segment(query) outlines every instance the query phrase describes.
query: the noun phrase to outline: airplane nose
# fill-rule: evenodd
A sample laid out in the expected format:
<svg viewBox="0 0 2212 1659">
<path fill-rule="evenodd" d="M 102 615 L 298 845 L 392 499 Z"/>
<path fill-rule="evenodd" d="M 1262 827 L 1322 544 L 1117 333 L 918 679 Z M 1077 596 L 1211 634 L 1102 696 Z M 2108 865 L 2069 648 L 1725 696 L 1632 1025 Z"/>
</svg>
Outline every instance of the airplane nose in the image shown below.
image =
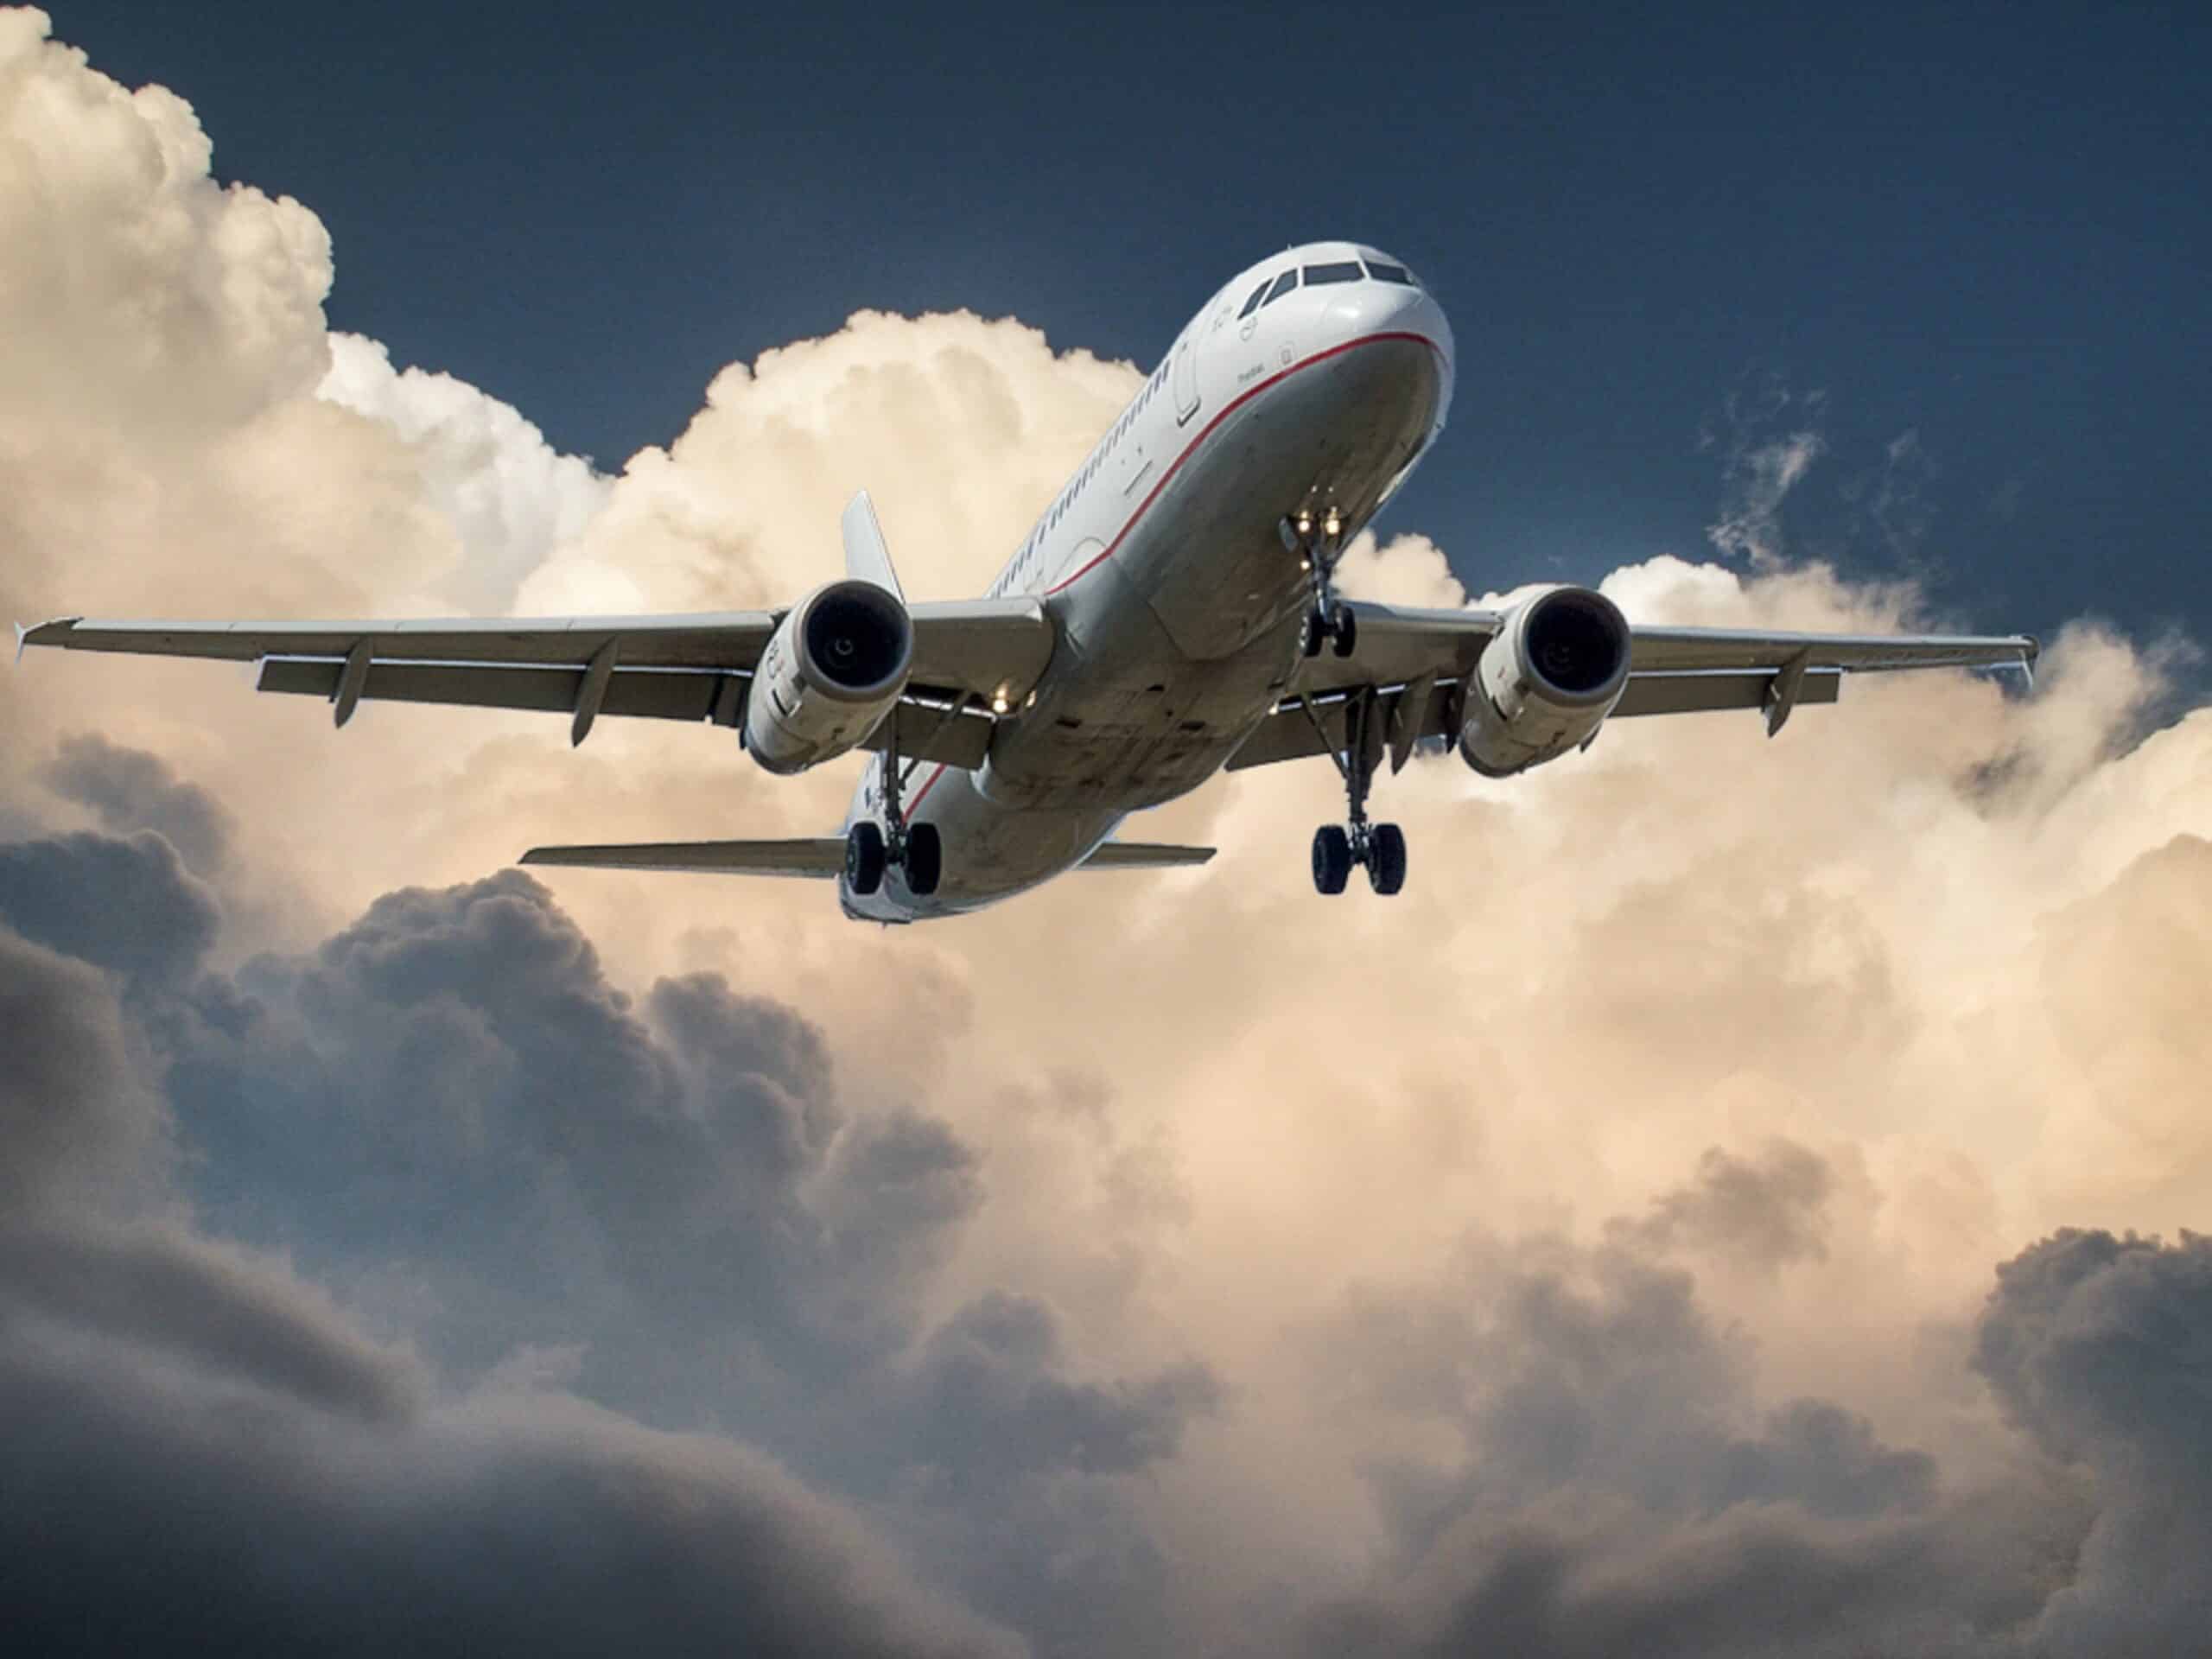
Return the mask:
<svg viewBox="0 0 2212 1659">
<path fill-rule="evenodd" d="M 1431 432 L 1442 427 L 1452 393 L 1454 340 L 1448 321 L 1433 297 L 1420 287 L 1370 277 L 1367 281 L 1312 291 L 1320 299 L 1320 323 L 1323 334 L 1338 346 L 1396 337 L 1425 344 L 1428 358 L 1415 371 L 1408 362 L 1408 397 L 1428 405 L 1427 423 Z"/>
</svg>

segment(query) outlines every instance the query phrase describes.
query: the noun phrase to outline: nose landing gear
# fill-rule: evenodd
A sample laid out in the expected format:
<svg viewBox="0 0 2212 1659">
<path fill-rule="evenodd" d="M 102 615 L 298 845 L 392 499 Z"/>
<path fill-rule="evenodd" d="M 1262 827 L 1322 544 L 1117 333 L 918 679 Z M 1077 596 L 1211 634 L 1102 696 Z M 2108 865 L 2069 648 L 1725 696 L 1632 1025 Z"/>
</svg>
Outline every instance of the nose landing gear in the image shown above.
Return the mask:
<svg viewBox="0 0 2212 1659">
<path fill-rule="evenodd" d="M 882 761 L 885 828 L 868 819 L 855 823 L 847 832 L 843 873 L 848 885 L 855 895 L 867 896 L 880 890 L 887 868 L 902 868 L 909 891 L 919 897 L 935 893 L 942 874 L 942 840 L 938 828 L 931 824 L 908 824 L 903 807 L 903 767 L 894 742 L 886 748 Z"/>
<path fill-rule="evenodd" d="M 1302 648 L 1305 657 L 1318 658 L 1325 641 L 1332 645 L 1335 656 L 1349 658 L 1356 647 L 1356 617 L 1335 595 L 1333 573 L 1343 555 L 1343 518 L 1333 505 L 1318 514 L 1308 507 L 1281 520 L 1279 529 L 1286 548 L 1300 556 L 1311 581 L 1313 601 L 1306 621 Z"/>
<path fill-rule="evenodd" d="M 1375 893 L 1387 896 L 1400 893 L 1406 879 L 1408 860 L 1406 839 L 1398 824 L 1370 823 L 1365 801 L 1382 753 L 1383 734 L 1377 694 L 1370 688 L 1354 694 L 1344 704 L 1345 747 L 1340 753 L 1331 741 L 1328 752 L 1347 785 L 1348 822 L 1345 825 L 1325 825 L 1316 830 L 1312 845 L 1312 871 L 1317 890 L 1325 896 L 1343 893 L 1354 865 L 1364 868 Z M 1308 702 L 1306 713 L 1319 729 L 1320 721 Z"/>
</svg>

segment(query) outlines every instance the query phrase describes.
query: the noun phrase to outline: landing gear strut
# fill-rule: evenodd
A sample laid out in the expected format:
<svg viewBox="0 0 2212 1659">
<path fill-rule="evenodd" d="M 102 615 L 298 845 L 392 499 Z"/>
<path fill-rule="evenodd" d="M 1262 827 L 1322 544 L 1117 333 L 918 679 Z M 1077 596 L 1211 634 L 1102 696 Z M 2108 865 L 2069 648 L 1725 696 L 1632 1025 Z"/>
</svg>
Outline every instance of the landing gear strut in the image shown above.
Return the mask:
<svg viewBox="0 0 2212 1659">
<path fill-rule="evenodd" d="M 1299 555 L 1311 582 L 1312 601 L 1305 625 L 1302 650 L 1306 658 L 1318 658 L 1325 642 L 1331 644 L 1337 657 L 1350 658 L 1356 647 L 1356 620 L 1352 613 L 1334 594 L 1333 573 L 1343 555 L 1343 521 L 1339 511 L 1332 505 L 1318 514 L 1307 507 L 1281 521 L 1280 531 L 1287 549 Z"/>
<path fill-rule="evenodd" d="M 1344 892 L 1354 865 L 1364 868 L 1376 893 L 1392 896 L 1402 889 L 1407 872 L 1407 845 L 1402 829 L 1393 823 L 1370 823 L 1366 812 L 1367 796 L 1383 750 L 1379 696 L 1370 687 L 1356 693 L 1344 702 L 1345 748 L 1339 753 L 1331 740 L 1328 752 L 1347 785 L 1348 823 L 1324 826 L 1315 832 L 1312 847 L 1313 875 L 1317 890 L 1326 896 Z M 1307 713 L 1319 728 L 1319 721 L 1308 702 Z"/>
<path fill-rule="evenodd" d="M 884 751 L 882 761 L 885 826 L 867 819 L 856 823 L 848 831 L 844 860 L 845 880 L 854 894 L 866 896 L 880 890 L 887 868 L 902 868 L 909 891 L 918 896 L 927 896 L 937 889 L 942 872 L 942 842 L 936 825 L 908 823 L 903 805 L 903 767 L 894 739 Z"/>
</svg>

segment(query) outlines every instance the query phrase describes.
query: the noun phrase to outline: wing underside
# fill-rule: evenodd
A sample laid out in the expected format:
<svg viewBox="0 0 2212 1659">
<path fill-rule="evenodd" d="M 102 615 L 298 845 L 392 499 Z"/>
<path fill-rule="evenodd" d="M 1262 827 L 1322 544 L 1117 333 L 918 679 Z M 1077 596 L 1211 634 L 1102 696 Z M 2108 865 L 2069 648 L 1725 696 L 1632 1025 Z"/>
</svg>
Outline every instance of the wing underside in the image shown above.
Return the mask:
<svg viewBox="0 0 2212 1659">
<path fill-rule="evenodd" d="M 1399 768 L 1421 740 L 1454 737 L 1464 721 L 1466 688 L 1483 649 L 1504 623 L 1501 613 L 1479 611 L 1414 610 L 1356 603 L 1357 650 L 1351 658 L 1317 658 L 1227 764 L 1231 770 L 1346 751 L 1355 725 Z M 1950 667 L 2031 670 L 2039 647 L 2030 636 L 1868 636 L 1662 627 L 1633 628 L 1630 678 L 1611 719 L 1738 709 L 1763 711 L 1774 731 L 1796 706 L 1836 702 L 1847 674 Z"/>
<path fill-rule="evenodd" d="M 780 613 L 742 612 L 667 617 L 229 624 L 67 619 L 24 632 L 20 644 L 80 651 L 260 663 L 257 690 L 326 699 L 342 726 L 363 700 L 565 713 L 579 743 L 602 714 L 741 727 L 754 668 L 782 617 Z M 913 606 L 914 674 L 901 703 L 862 747 L 882 749 L 894 735 L 904 755 L 969 768 L 981 766 L 993 732 L 992 695 L 1033 684 L 1050 659 L 1057 632 L 1039 605 L 1028 599 Z"/>
</svg>

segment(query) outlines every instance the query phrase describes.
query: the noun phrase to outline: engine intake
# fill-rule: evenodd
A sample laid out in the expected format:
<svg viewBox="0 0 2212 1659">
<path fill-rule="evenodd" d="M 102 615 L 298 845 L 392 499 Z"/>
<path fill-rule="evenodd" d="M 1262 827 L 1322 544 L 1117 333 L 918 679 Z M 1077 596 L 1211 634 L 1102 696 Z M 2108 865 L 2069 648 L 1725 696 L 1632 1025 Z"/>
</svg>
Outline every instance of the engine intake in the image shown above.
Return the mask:
<svg viewBox="0 0 2212 1659">
<path fill-rule="evenodd" d="M 872 582 L 849 580 L 820 588 L 786 615 L 771 639 L 757 668 L 746 709 L 744 735 L 747 749 L 762 767 L 779 775 L 795 772 L 847 753 L 861 742 L 899 700 L 911 670 L 913 626 L 899 598 Z"/>
<path fill-rule="evenodd" d="M 1625 689 L 1630 658 L 1630 630 L 1616 605 L 1593 589 L 1560 586 L 1517 605 L 1482 653 L 1469 686 L 1459 752 L 1471 767 L 1487 777 L 1506 777 L 1549 760 L 1592 739 Z"/>
</svg>

